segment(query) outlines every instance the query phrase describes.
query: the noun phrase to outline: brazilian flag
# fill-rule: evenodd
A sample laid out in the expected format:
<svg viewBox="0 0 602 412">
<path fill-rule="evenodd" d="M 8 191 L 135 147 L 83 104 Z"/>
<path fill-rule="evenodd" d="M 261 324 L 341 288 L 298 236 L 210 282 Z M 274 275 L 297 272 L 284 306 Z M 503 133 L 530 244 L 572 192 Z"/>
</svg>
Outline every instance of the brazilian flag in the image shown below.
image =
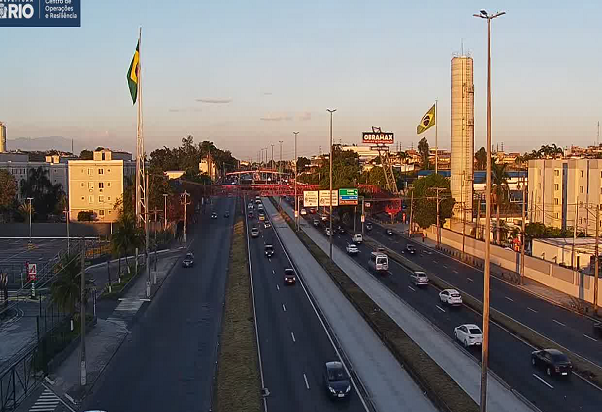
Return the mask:
<svg viewBox="0 0 602 412">
<path fill-rule="evenodd" d="M 424 132 L 436 124 L 436 118 L 435 105 L 433 105 L 423 117 L 420 123 L 417 127 L 417 134 L 420 134 Z"/>
<path fill-rule="evenodd" d="M 129 90 L 134 104 L 136 103 L 138 91 L 138 83 L 140 66 L 139 45 L 139 40 L 136 49 L 126 76 L 128 83 Z"/>
</svg>

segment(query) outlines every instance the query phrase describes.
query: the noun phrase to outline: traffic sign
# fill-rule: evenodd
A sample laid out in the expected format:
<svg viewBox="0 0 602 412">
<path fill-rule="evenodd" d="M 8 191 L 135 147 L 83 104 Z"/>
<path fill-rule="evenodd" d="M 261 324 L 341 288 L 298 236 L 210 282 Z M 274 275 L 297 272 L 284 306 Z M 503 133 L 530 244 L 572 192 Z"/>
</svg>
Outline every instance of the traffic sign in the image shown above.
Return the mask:
<svg viewBox="0 0 602 412">
<path fill-rule="evenodd" d="M 356 188 L 352 188 L 350 189 L 339 189 L 339 205 L 357 205 L 358 203 L 358 189 Z"/>
<path fill-rule="evenodd" d="M 37 264 L 33 263 L 34 264 L 27 263 L 28 279 L 30 281 L 35 281 L 37 276 Z"/>
<path fill-rule="evenodd" d="M 304 191 L 303 193 L 303 197 L 304 207 L 318 207 L 319 203 L 319 192 L 317 191 Z"/>
<path fill-rule="evenodd" d="M 329 190 L 320 190 L 319 193 L 319 206 L 331 206 L 331 201 L 332 203 L 333 208 L 334 207 L 339 205 L 338 200 L 338 191 L 336 190 L 332 190 L 330 194 L 330 200 L 329 197 Z"/>
</svg>

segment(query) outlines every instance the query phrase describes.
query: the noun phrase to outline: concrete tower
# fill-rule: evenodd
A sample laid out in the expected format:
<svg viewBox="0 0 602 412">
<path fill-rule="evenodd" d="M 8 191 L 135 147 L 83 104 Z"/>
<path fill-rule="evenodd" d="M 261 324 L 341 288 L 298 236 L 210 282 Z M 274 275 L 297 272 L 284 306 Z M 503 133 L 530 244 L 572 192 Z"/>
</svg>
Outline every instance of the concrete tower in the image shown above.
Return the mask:
<svg viewBox="0 0 602 412">
<path fill-rule="evenodd" d="M 467 222 L 472 221 L 473 168 L 474 156 L 474 95 L 473 72 L 473 62 L 472 57 L 464 56 L 453 57 L 451 63 L 451 195 L 455 200 L 454 217 L 462 220 L 462 209 L 464 204 Z"/>
<path fill-rule="evenodd" d="M 0 121 L 0 153 L 2 153 L 7 151 L 6 142 L 6 127 L 4 123 Z"/>
</svg>

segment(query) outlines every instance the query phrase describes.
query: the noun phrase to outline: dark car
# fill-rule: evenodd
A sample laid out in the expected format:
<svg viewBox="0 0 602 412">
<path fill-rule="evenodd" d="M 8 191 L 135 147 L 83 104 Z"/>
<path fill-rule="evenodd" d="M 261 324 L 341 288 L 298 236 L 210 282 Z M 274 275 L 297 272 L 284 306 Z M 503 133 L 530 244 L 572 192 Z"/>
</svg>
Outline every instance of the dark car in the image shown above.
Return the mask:
<svg viewBox="0 0 602 412">
<path fill-rule="evenodd" d="M 332 361 L 325 364 L 323 375 L 324 384 L 327 392 L 331 398 L 347 398 L 351 391 L 351 381 L 342 363 L 338 361 Z"/>
<path fill-rule="evenodd" d="M 411 245 L 407 245 L 405 251 L 410 254 L 414 254 L 416 253 L 416 249 Z"/>
<path fill-rule="evenodd" d="M 286 268 L 284 272 L 284 283 L 287 284 L 295 284 L 296 282 L 296 275 L 294 270 L 289 268 Z"/>
<path fill-rule="evenodd" d="M 259 236 L 259 229 L 255 227 L 254 226 L 251 230 L 251 237 L 253 237 L 254 238 Z"/>
<path fill-rule="evenodd" d="M 596 335 L 602 337 L 602 322 L 595 322 L 593 325 L 593 333 L 595 337 Z"/>
<path fill-rule="evenodd" d="M 182 262 L 182 267 L 186 268 L 194 266 L 194 258 L 192 253 L 187 253 L 184 258 Z"/>
<path fill-rule="evenodd" d="M 345 234 L 345 230 L 342 226 L 338 226 L 337 231 L 339 232 L 337 233 L 344 234 Z"/>
<path fill-rule="evenodd" d="M 386 233 L 388 236 L 392 236 L 393 234 L 393 233 L 392 229 L 386 229 Z"/>
<path fill-rule="evenodd" d="M 252 211 L 251 210 L 248 214 L 249 219 L 250 218 L 254 218 L 252 217 L 254 216 Z"/>
<path fill-rule="evenodd" d="M 371 231 L 373 227 L 372 224 L 373 223 L 369 223 L 369 222 L 365 224 L 365 226 L 366 230 Z"/>
<path fill-rule="evenodd" d="M 266 257 L 271 258 L 274 254 L 274 249 L 273 245 L 269 244 L 266 244 L 264 248 L 264 252 L 266 256 Z"/>
<path fill-rule="evenodd" d="M 211 217 L 211 219 L 217 219 L 218 216 L 216 212 L 212 212 Z"/>
<path fill-rule="evenodd" d="M 572 364 L 566 355 L 558 350 L 554 349 L 546 349 L 532 352 L 531 357 L 531 362 L 534 367 L 539 367 L 543 368 L 548 376 L 556 375 L 569 377 L 572 372 Z"/>
<path fill-rule="evenodd" d="M 319 227 L 320 223 L 318 219 L 314 219 L 313 222 L 314 227 Z"/>
<path fill-rule="evenodd" d="M 229 218 L 230 216 L 230 215 L 229 211 L 225 211 L 224 214 L 224 218 Z"/>
</svg>

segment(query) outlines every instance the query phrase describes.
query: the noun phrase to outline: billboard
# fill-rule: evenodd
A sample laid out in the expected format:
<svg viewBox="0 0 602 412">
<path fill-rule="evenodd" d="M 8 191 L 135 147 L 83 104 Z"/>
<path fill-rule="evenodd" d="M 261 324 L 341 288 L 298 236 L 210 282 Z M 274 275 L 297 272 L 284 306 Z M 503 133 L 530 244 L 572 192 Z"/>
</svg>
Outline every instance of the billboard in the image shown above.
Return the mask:
<svg viewBox="0 0 602 412">
<path fill-rule="evenodd" d="M 332 202 L 332 206 L 338 206 L 338 190 L 332 190 L 331 194 L 331 198 L 329 202 L 329 190 L 320 190 L 319 193 L 319 206 L 331 206 L 330 202 Z"/>
<path fill-rule="evenodd" d="M 369 144 L 382 144 L 389 145 L 394 143 L 394 136 L 393 132 L 382 132 L 377 130 L 372 132 L 362 132 L 362 142 Z"/>
<path fill-rule="evenodd" d="M 338 200 L 339 205 L 357 205 L 358 203 L 358 189 L 356 188 L 352 188 L 350 189 L 339 189 L 339 202 Z"/>
<path fill-rule="evenodd" d="M 304 191 L 303 194 L 303 203 L 304 207 L 318 207 L 319 201 L 318 203 L 319 193 L 318 191 Z"/>
</svg>

